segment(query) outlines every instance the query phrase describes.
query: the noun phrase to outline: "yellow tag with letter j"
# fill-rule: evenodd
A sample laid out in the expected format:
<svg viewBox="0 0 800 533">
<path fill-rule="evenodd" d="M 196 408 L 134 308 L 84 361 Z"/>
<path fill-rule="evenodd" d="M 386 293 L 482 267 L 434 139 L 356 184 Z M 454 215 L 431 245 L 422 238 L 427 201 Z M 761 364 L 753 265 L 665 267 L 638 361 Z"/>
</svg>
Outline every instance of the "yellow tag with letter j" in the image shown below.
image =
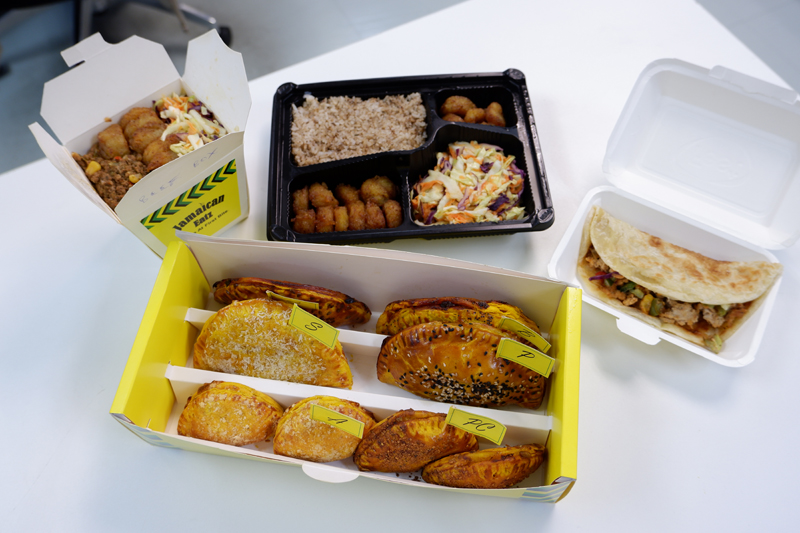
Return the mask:
<svg viewBox="0 0 800 533">
<path fill-rule="evenodd" d="M 290 325 L 312 337 L 330 348 L 334 348 L 338 337 L 339 331 L 319 318 L 309 313 L 301 308 L 296 304 L 294 304 L 290 318 Z"/>
<path fill-rule="evenodd" d="M 482 416 L 478 416 L 456 408 L 451 406 L 446 418 L 446 423 L 452 425 L 475 435 L 483 437 L 492 442 L 498 445 L 502 444 L 507 428 L 502 424 L 490 418 Z"/>
<path fill-rule="evenodd" d="M 315 404 L 311 404 L 311 419 L 331 425 L 360 439 L 363 437 L 365 423 L 331 409 Z"/>
<path fill-rule="evenodd" d="M 513 361 L 542 375 L 547 378 L 552 371 L 556 361 L 552 358 L 541 352 L 531 347 L 508 338 L 502 338 L 497 349 L 496 356 Z"/>
</svg>

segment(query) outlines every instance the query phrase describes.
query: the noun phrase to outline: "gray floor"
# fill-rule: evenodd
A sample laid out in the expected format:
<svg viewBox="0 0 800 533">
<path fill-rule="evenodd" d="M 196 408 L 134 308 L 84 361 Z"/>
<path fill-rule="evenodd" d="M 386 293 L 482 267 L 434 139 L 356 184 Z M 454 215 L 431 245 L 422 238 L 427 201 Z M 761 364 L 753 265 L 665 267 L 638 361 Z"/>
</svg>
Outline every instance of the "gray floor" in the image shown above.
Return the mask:
<svg viewBox="0 0 800 533">
<path fill-rule="evenodd" d="M 248 77 L 252 79 L 354 42 L 458 3 L 464 0 L 233 0 L 223 4 L 214 0 L 185 0 L 191 5 L 218 18 L 220 23 L 231 28 L 233 33 L 232 47 L 243 54 Z M 5 137 L 0 146 L 0 173 L 43 157 L 27 127 L 29 123 L 41 120 L 39 112 L 43 82 L 67 71 L 59 52 L 73 44 L 73 3 L 68 1 L 44 7 L 13 11 L 0 18 L 0 63 L 11 70 L 0 78 L 0 124 L 4 125 Z M 798 91 L 800 85 L 800 0 L 697 0 L 706 9 Z M 116 42 L 134 34 L 162 43 L 170 54 L 179 72 L 183 71 L 186 42 L 207 30 L 198 24 L 190 23 L 188 34 L 182 32 L 176 17 L 147 6 L 112 0 L 95 0 L 95 4 L 112 6 L 94 17 L 95 28 L 110 42 Z"/>
</svg>

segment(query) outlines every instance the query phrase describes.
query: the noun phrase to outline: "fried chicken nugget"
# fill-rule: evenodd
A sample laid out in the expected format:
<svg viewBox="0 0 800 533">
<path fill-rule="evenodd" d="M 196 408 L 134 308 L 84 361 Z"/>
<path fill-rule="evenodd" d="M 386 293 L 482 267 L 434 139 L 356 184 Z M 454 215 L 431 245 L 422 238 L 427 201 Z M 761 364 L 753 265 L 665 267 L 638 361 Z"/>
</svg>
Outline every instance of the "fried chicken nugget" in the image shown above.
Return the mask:
<svg viewBox="0 0 800 533">
<path fill-rule="evenodd" d="M 314 208 L 331 207 L 338 206 L 338 202 L 331 191 L 330 191 L 325 183 L 315 183 L 310 185 L 308 195 L 310 201 Z"/>
<path fill-rule="evenodd" d="M 325 206 L 317 208 L 316 223 L 316 232 L 320 233 L 333 232 L 335 227 L 334 206 Z"/>
<path fill-rule="evenodd" d="M 362 230 L 366 228 L 366 211 L 365 204 L 359 200 L 346 206 L 348 211 L 349 223 L 349 230 Z"/>
<path fill-rule="evenodd" d="M 452 113 L 461 117 L 464 117 L 469 110 L 477 107 L 469 98 L 461 96 L 450 96 L 445 100 L 440 109 L 440 115 L 442 116 L 447 115 Z"/>
<path fill-rule="evenodd" d="M 149 172 L 173 160 L 178 158 L 178 154 L 174 152 L 170 149 L 171 145 L 181 141 L 176 135 L 169 135 L 166 140 L 157 139 L 149 143 L 142 154 L 142 160 L 147 166 L 146 172 Z"/>
<path fill-rule="evenodd" d="M 399 226 L 402 222 L 402 210 L 400 204 L 395 200 L 387 200 L 383 206 L 383 213 L 385 218 L 386 226 L 389 228 L 394 228 Z"/>
<path fill-rule="evenodd" d="M 151 111 L 151 109 L 147 107 L 135 107 L 130 110 L 126 113 L 120 118 L 119 123 L 120 127 L 124 129 L 129 122 L 139 117 L 140 115 L 145 114 L 149 111 Z"/>
<path fill-rule="evenodd" d="M 502 106 L 496 102 L 492 102 L 486 109 L 485 118 L 486 122 L 492 125 L 497 126 L 506 127 L 506 122 L 503 113 Z"/>
<path fill-rule="evenodd" d="M 381 229 L 386 227 L 386 221 L 380 206 L 371 200 L 366 203 L 365 213 L 366 229 Z"/>
<path fill-rule="evenodd" d="M 334 208 L 334 231 L 348 231 L 349 221 L 347 207 L 343 206 L 339 206 Z"/>
<path fill-rule="evenodd" d="M 464 117 L 464 122 L 469 123 L 476 123 L 478 124 L 484 122 L 485 118 L 485 110 L 481 108 L 475 108 L 467 111 Z"/>
<path fill-rule="evenodd" d="M 361 199 L 366 203 L 372 201 L 381 207 L 387 199 L 395 199 L 397 196 L 397 187 L 387 176 L 376 176 L 366 180 L 362 184 L 360 190 Z"/>
<path fill-rule="evenodd" d="M 488 489 L 512 487 L 527 478 L 543 463 L 546 453 L 545 447 L 538 444 L 527 444 L 518 446 L 493 448 L 450 455 L 428 465 L 422 470 L 422 477 L 426 482 L 450 487 Z"/>
<path fill-rule="evenodd" d="M 454 122 L 464 122 L 464 120 L 461 116 L 451 113 L 448 114 L 443 116 L 443 120 Z"/>
<path fill-rule="evenodd" d="M 359 190 L 351 185 L 340 183 L 335 188 L 335 196 L 341 203 L 341 204 L 346 206 L 354 202 L 360 201 Z"/>
<path fill-rule="evenodd" d="M 98 134 L 98 148 L 101 156 L 107 159 L 111 159 L 124 156 L 130 153 L 130 150 L 122 129 L 118 124 L 113 124 Z"/>
<path fill-rule="evenodd" d="M 310 209 L 299 212 L 292 220 L 292 227 L 295 232 L 303 234 L 311 234 L 315 232 L 316 226 L 316 213 L 314 209 Z"/>
<path fill-rule="evenodd" d="M 300 213 L 309 209 L 309 204 L 308 187 L 304 187 L 297 190 L 292 193 L 293 211 L 295 215 L 299 215 Z"/>
<path fill-rule="evenodd" d="M 269 439 L 273 435 L 284 410 L 276 401 L 266 394 L 241 384 L 230 382 L 214 381 L 200 387 L 196 393 L 189 398 L 185 407 L 180 416 L 177 429 L 179 435 L 186 436 L 237 446 L 241 446 Z"/>
<path fill-rule="evenodd" d="M 159 138 L 166 128 L 165 124 L 156 114 L 152 109 L 146 108 L 134 118 L 129 121 L 123 127 L 123 131 L 130 147 L 134 151 L 141 154 L 150 143 Z"/>
</svg>

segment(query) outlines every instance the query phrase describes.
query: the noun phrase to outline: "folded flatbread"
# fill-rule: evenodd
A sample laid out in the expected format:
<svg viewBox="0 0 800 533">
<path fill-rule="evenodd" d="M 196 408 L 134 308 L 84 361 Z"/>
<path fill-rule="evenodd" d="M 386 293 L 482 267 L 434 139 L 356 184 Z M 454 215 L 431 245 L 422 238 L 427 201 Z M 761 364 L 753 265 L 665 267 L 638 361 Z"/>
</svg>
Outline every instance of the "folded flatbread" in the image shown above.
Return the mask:
<svg viewBox="0 0 800 533">
<path fill-rule="evenodd" d="M 579 256 L 578 276 L 587 292 L 618 309 L 717 353 L 721 350 L 722 342 L 731 336 L 758 307 L 782 271 L 782 264 L 759 261 L 743 262 L 719 261 L 662 240 L 611 216 L 596 205 L 590 211 L 584 226 Z"/>
</svg>

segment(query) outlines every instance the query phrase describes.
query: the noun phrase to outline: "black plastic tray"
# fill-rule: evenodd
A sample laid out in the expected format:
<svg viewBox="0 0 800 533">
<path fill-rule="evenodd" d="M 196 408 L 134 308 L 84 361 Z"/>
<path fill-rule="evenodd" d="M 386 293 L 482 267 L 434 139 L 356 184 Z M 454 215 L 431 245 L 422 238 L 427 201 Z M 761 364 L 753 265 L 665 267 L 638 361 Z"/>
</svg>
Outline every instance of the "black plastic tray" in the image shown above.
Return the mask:
<svg viewBox="0 0 800 533">
<path fill-rule="evenodd" d="M 354 80 L 298 85 L 289 82 L 279 87 L 274 96 L 267 212 L 267 235 L 270 240 L 298 242 L 344 244 L 386 242 L 402 238 L 429 238 L 481 236 L 545 230 L 554 223 L 554 213 L 540 145 L 524 74 L 513 68 L 501 73 L 462 74 Z M 307 93 L 319 99 L 334 96 L 348 96 L 366 98 L 408 94 L 420 92 L 427 115 L 427 138 L 422 146 L 414 150 L 385 152 L 301 167 L 296 165 L 291 154 L 292 105 L 301 106 Z M 442 225 L 421 226 L 414 223 L 410 203 L 410 193 L 417 180 L 435 166 L 437 152 L 446 151 L 448 143 L 473 140 L 502 146 L 506 154 L 514 154 L 518 166 L 526 172 L 527 181 L 523 200 L 528 216 L 522 220 Z M 397 184 L 400 191 L 399 201 L 403 209 L 403 222 L 397 228 L 305 234 L 292 231 L 292 192 L 315 182 L 325 182 L 331 190 L 340 182 L 356 184 L 377 174 L 387 176 Z M 467 96 L 481 108 L 496 100 L 502 105 L 507 127 L 448 122 L 439 117 L 438 107 L 451 95 Z"/>
</svg>

